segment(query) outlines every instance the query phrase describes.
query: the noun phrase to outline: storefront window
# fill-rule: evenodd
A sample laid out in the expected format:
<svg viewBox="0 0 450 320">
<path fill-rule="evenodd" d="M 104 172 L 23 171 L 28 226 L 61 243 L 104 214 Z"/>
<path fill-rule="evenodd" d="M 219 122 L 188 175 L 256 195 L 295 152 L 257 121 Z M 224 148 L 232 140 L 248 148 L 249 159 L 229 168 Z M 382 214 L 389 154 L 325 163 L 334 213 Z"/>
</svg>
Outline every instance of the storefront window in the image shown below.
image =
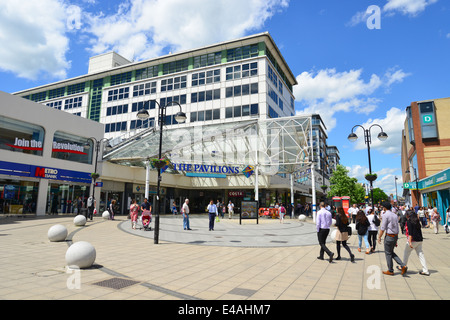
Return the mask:
<svg viewBox="0 0 450 320">
<path fill-rule="evenodd" d="M 20 181 L 5 179 L 0 179 L 0 213 L 21 214 L 32 213 L 36 213 L 36 208 L 38 191 L 38 187 L 39 183 L 31 181 Z"/>
<path fill-rule="evenodd" d="M 81 185 L 63 184 L 51 183 L 48 188 L 47 201 L 47 213 L 54 214 L 81 214 L 81 209 L 86 208 L 86 202 L 89 195 L 90 186 Z"/>
<path fill-rule="evenodd" d="M 28 123 L 22 121 L 0 116 L 0 149 L 41 156 L 43 152 L 44 134 L 44 130 L 42 127 Z"/>
<path fill-rule="evenodd" d="M 89 164 L 92 164 L 92 155 L 95 149 L 92 140 L 83 137 L 79 137 L 72 134 L 57 131 L 54 135 L 53 141 L 52 152 L 52 158 L 54 158 L 72 161 Z M 90 143 L 90 147 L 85 147 L 86 143 Z"/>
</svg>

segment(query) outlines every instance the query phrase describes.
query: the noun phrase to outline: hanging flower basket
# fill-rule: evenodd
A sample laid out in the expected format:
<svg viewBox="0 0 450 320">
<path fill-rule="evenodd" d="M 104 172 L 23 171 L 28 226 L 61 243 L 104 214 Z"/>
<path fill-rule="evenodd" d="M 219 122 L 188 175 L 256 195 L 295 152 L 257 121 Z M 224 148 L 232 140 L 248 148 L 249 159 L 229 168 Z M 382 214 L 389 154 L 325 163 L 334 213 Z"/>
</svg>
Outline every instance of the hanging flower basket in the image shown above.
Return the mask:
<svg viewBox="0 0 450 320">
<path fill-rule="evenodd" d="M 366 174 L 365 177 L 365 179 L 371 182 L 375 181 L 377 178 L 377 174 Z"/>
<path fill-rule="evenodd" d="M 324 191 L 325 193 L 325 190 L 329 187 L 327 185 L 323 185 L 319 187 Z"/>
<path fill-rule="evenodd" d="M 168 163 L 169 162 L 165 159 L 151 159 L 151 165 L 157 169 L 161 169 L 165 167 Z"/>
<path fill-rule="evenodd" d="M 97 173 L 91 173 L 91 175 L 92 179 L 96 180 L 97 179 L 101 176 Z"/>
</svg>

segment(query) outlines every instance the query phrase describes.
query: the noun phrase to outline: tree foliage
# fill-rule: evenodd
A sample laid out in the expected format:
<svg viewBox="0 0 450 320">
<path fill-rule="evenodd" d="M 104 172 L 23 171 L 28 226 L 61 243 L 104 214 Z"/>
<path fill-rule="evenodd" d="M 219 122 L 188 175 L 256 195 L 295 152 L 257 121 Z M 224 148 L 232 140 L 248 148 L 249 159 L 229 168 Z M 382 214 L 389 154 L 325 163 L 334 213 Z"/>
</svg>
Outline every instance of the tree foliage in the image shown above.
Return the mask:
<svg viewBox="0 0 450 320">
<path fill-rule="evenodd" d="M 336 169 L 333 173 L 330 179 L 330 192 L 327 194 L 332 197 L 335 196 L 343 197 L 341 196 L 350 196 L 350 203 L 360 203 L 364 202 L 365 195 L 365 191 L 363 186 L 357 182 L 357 178 L 352 178 L 348 176 L 348 171 L 343 165 L 338 165 Z"/>
</svg>

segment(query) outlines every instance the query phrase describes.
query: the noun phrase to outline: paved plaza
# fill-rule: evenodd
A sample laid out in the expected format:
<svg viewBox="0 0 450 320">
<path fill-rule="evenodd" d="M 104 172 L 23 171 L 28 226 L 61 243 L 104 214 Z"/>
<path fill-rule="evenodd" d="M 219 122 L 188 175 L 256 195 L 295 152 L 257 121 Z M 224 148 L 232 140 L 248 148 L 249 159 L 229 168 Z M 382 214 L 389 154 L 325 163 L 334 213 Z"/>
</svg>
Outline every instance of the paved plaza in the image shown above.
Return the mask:
<svg viewBox="0 0 450 320">
<path fill-rule="evenodd" d="M 73 225 L 73 216 L 49 216 L 38 218 L 0 217 L 0 299 L 15 300 L 91 300 L 289 300 L 338 300 L 342 299 L 371 300 L 423 299 L 442 300 L 450 299 L 450 237 L 442 228 L 437 236 L 431 229 L 424 229 L 424 251 L 431 276 L 418 275 L 421 268 L 417 255 L 413 252 L 408 263 L 408 273 L 403 278 L 397 270 L 394 276 L 384 276 L 381 272 L 387 268 L 382 244 L 378 245 L 375 253 L 368 255 L 357 251 L 358 237 L 352 236 L 349 241 L 350 247 L 356 257 L 355 263 L 351 262 L 346 251 L 342 249 L 342 260 L 332 262 L 317 260 L 319 249 L 314 225 L 310 219 L 304 222 L 287 218 L 282 225 L 279 220 L 262 218 L 257 225 L 255 220 L 244 220 L 241 225 L 238 218 L 223 219 L 215 225 L 215 231 L 208 231 L 208 215 L 191 215 L 191 230 L 182 230 L 182 217 L 161 216 L 160 244 L 154 245 L 153 240 L 153 231 L 132 230 L 130 220 L 123 216 L 111 221 L 96 217 L 82 228 Z M 75 271 L 66 268 L 65 254 L 69 246 L 78 241 L 87 241 L 96 248 L 96 260 L 91 268 Z M 48 228 L 56 224 L 62 224 L 68 228 L 69 234 L 65 242 L 50 242 L 47 237 Z M 401 235 L 396 252 L 402 258 L 406 238 Z M 328 247 L 336 254 L 336 245 L 330 240 Z"/>
</svg>

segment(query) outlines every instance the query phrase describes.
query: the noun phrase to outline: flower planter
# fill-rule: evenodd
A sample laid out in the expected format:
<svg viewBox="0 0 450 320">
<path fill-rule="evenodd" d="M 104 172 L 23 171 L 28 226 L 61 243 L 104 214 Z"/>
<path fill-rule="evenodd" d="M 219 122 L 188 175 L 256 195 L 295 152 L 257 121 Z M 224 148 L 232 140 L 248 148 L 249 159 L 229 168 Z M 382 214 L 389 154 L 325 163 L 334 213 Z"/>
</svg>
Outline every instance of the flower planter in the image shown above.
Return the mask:
<svg viewBox="0 0 450 320">
<path fill-rule="evenodd" d="M 365 177 L 366 180 L 372 182 L 376 180 L 377 179 L 377 175 L 375 174 L 366 174 Z"/>
</svg>

